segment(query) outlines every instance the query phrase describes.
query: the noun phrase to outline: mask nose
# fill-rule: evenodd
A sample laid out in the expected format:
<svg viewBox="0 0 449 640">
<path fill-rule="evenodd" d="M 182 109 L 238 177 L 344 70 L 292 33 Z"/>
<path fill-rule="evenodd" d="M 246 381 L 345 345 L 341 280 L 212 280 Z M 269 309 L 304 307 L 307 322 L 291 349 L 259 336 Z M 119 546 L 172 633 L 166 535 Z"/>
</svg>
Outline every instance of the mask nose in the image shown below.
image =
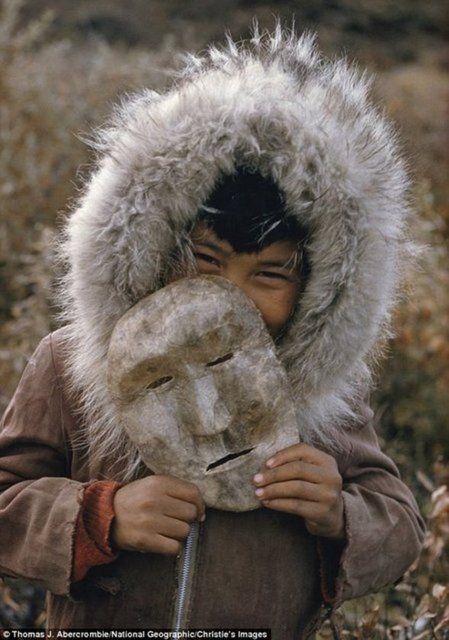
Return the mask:
<svg viewBox="0 0 449 640">
<path fill-rule="evenodd" d="M 218 434 L 224 431 L 229 427 L 231 420 L 231 415 L 223 402 L 219 397 L 218 392 L 211 375 L 205 375 L 198 379 L 194 380 L 192 391 L 195 394 L 193 400 L 196 406 L 197 412 L 197 420 L 191 424 L 190 431 L 196 435 L 211 435 Z"/>
</svg>

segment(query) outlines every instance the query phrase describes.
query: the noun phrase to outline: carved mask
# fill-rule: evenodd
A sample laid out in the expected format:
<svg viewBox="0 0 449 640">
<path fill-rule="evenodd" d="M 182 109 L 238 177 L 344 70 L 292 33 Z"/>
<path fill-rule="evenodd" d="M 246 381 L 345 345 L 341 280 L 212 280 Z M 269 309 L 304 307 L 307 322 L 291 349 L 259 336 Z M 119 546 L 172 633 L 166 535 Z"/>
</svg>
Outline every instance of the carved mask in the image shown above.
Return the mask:
<svg viewBox="0 0 449 640">
<path fill-rule="evenodd" d="M 177 281 L 143 299 L 128 311 L 116 325 L 109 345 L 108 370 L 110 391 L 123 426 L 138 449 L 146 465 L 155 473 L 173 475 L 192 482 L 198 486 L 207 505 L 225 510 L 242 511 L 258 508 L 260 504 L 254 495 L 252 477 L 273 453 L 298 441 L 298 431 L 286 373 L 277 359 L 273 342 L 257 309 L 239 288 L 224 278 L 213 276 L 201 276 Z"/>
</svg>

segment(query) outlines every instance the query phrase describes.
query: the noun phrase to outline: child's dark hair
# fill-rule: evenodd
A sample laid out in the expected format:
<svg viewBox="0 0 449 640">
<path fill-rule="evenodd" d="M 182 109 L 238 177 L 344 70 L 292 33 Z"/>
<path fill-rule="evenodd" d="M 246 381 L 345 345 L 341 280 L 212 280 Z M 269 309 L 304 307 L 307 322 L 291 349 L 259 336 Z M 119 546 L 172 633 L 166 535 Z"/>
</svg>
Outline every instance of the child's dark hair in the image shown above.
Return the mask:
<svg viewBox="0 0 449 640">
<path fill-rule="evenodd" d="M 273 180 L 256 172 L 252 172 L 243 168 L 238 168 L 235 173 L 223 177 L 217 184 L 208 199 L 201 208 L 198 219 L 212 229 L 221 240 L 228 241 L 237 253 L 254 253 L 275 242 L 289 240 L 296 242 L 298 246 L 298 256 L 302 273 L 307 275 L 308 265 L 306 248 L 307 232 L 297 219 L 286 211 L 284 196 Z"/>
</svg>

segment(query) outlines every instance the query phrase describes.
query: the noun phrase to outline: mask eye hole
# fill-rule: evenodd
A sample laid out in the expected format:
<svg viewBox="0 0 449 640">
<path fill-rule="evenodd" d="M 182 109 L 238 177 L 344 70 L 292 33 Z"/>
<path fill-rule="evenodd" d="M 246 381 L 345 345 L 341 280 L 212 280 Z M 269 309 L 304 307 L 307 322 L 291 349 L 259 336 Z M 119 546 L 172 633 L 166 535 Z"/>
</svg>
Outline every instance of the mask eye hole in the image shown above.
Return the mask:
<svg viewBox="0 0 449 640">
<path fill-rule="evenodd" d="M 229 360 L 233 357 L 233 353 L 230 352 L 206 364 L 207 367 L 212 367 L 216 365 L 220 364 Z"/>
<path fill-rule="evenodd" d="M 145 387 L 146 391 L 147 390 L 155 389 L 173 380 L 173 376 L 165 376 L 156 380 Z"/>
</svg>

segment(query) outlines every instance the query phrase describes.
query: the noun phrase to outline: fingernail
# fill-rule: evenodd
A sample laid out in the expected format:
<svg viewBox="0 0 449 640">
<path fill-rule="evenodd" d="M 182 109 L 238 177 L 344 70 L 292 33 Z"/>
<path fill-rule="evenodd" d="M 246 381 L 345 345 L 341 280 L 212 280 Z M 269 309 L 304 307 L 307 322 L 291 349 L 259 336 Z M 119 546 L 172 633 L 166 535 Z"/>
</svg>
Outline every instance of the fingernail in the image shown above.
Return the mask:
<svg viewBox="0 0 449 640">
<path fill-rule="evenodd" d="M 206 513 L 203 513 L 200 519 L 200 522 L 204 522 L 206 518 Z"/>
<path fill-rule="evenodd" d="M 259 473 L 254 476 L 254 482 L 258 484 L 262 482 L 263 482 L 263 475 L 260 473 Z"/>
<path fill-rule="evenodd" d="M 266 463 L 267 468 L 268 467 L 272 467 L 273 466 L 275 462 L 274 458 L 270 458 Z"/>
<path fill-rule="evenodd" d="M 263 495 L 264 494 L 264 490 L 261 488 L 259 488 L 255 490 L 255 494 L 259 497 Z"/>
</svg>

